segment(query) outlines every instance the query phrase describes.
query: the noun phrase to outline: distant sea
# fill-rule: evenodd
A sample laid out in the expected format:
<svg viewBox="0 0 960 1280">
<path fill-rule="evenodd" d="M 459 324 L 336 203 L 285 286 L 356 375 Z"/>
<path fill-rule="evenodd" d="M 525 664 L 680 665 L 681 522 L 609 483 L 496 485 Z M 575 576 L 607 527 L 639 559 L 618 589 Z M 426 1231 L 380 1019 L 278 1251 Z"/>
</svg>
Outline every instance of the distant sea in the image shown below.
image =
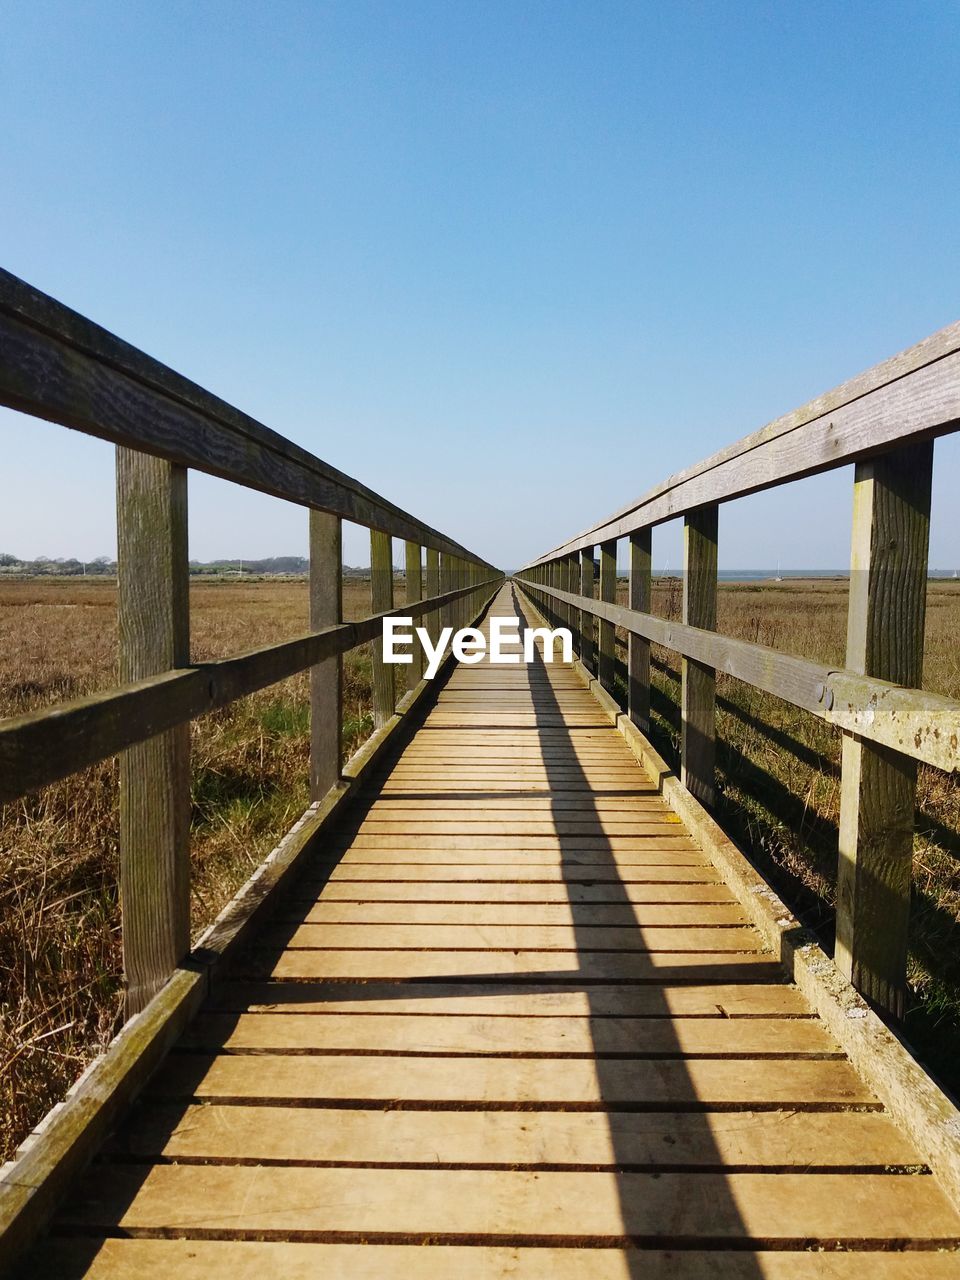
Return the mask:
<svg viewBox="0 0 960 1280">
<path fill-rule="evenodd" d="M 721 569 L 718 573 L 719 580 L 732 582 L 751 581 L 775 581 L 778 577 L 783 580 L 796 579 L 849 579 L 849 569 L 814 568 L 802 569 L 774 569 Z M 960 578 L 960 570 L 930 569 L 927 578 L 938 579 L 947 579 Z M 681 569 L 666 568 L 653 570 L 653 578 L 682 576 Z M 626 577 L 626 570 L 619 570 L 618 576 Z"/>
</svg>

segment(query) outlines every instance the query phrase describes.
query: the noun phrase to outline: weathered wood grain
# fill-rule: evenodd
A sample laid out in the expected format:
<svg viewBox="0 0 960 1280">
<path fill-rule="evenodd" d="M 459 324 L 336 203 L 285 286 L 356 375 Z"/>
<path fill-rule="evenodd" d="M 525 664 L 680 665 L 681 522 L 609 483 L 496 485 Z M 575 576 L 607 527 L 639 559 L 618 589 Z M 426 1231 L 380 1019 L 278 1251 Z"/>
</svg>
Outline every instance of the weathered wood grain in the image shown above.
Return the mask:
<svg viewBox="0 0 960 1280">
<path fill-rule="evenodd" d="M 429 599 L 437 597 L 441 594 L 440 555 L 436 549 L 427 547 L 425 553 L 424 586 L 425 596 Z M 440 628 L 440 615 L 438 609 L 431 609 L 424 618 L 424 623 L 433 644 L 437 644 Z"/>
<path fill-rule="evenodd" d="M 843 740 L 837 904 L 836 960 L 842 972 L 870 999 L 899 1018 L 904 1012 L 916 794 L 916 761 L 847 733 Z M 919 686 L 922 676 L 933 444 L 927 441 L 859 464 L 856 470 L 846 666 L 854 671 L 909 686 Z"/>
<path fill-rule="evenodd" d="M 170 976 L 189 948 L 189 906 L 190 749 L 189 727 L 183 723 L 126 750 L 120 759 L 120 880 L 126 1013 L 130 1016 L 140 1011 Z M 135 681 L 190 663 L 186 471 L 165 461 L 126 449 L 117 450 L 118 586 L 119 660 L 121 681 Z"/>
<path fill-rule="evenodd" d="M 601 619 L 598 625 L 598 678 L 605 689 L 612 692 L 614 685 L 615 657 L 615 628 L 609 621 Z M 617 544 L 615 540 L 602 542 L 600 549 L 599 572 L 599 598 L 607 602 L 616 602 Z"/>
<path fill-rule="evenodd" d="M 681 664 L 681 782 L 708 809 L 715 804 L 716 712 L 716 674 L 714 669 L 684 655 Z M 702 630 L 715 630 L 717 614 L 717 546 L 718 510 L 714 505 L 686 516 L 684 527 L 683 624 Z"/>
<path fill-rule="evenodd" d="M 627 676 L 628 681 L 627 710 L 632 721 L 644 734 L 650 730 L 650 644 L 646 638 L 630 631 L 628 639 Z M 648 527 L 630 535 L 629 589 L 628 602 L 631 611 L 649 614 L 652 601 L 652 530 Z"/>
<path fill-rule="evenodd" d="M 419 521 L 373 491 L 68 308 L 5 271 L 0 271 L 0 403 L 74 429 L 260 490 L 267 493 L 454 554 L 468 554 L 461 545 Z"/>
<path fill-rule="evenodd" d="M 38 1274 L 56 1276 L 61 1280 L 114 1280 L 121 1275 L 144 1280 L 234 1280 L 258 1280 L 265 1276 L 283 1276 L 285 1280 L 316 1280 L 317 1276 L 348 1277 L 352 1280 L 485 1280 L 507 1276 L 514 1280 L 635 1280 L 639 1264 L 645 1280 L 861 1280 L 865 1274 L 873 1280 L 954 1280 L 956 1259 L 954 1252 L 891 1252 L 883 1246 L 846 1252 L 815 1252 L 799 1250 L 645 1249 L 640 1256 L 634 1249 L 490 1246 L 412 1243 L 395 1245 L 334 1244 L 273 1241 L 124 1238 L 93 1237 L 47 1241 L 38 1256 Z"/>
<path fill-rule="evenodd" d="M 580 615 L 581 659 L 585 667 L 592 672 L 595 668 L 595 643 L 596 625 L 594 612 L 587 606 L 581 608 Z M 582 549 L 579 558 L 579 574 L 580 596 L 588 601 L 593 599 L 595 592 L 595 567 L 593 546 Z"/>
<path fill-rule="evenodd" d="M 371 529 L 370 540 L 371 574 L 371 607 L 374 614 L 390 612 L 393 608 L 393 585 L 392 541 L 388 534 Z M 382 632 L 371 644 L 373 708 L 375 728 L 382 727 L 394 713 L 396 705 L 396 666 L 384 662 Z"/>
<path fill-rule="evenodd" d="M 405 547 L 405 599 L 408 604 L 419 602 L 424 597 L 422 558 L 422 549 L 418 543 L 406 540 Z M 413 688 L 423 676 L 426 662 L 423 646 L 414 634 L 411 649 L 412 662 L 408 669 L 407 688 Z"/>
<path fill-rule="evenodd" d="M 310 774 L 311 799 L 320 800 L 339 780 L 342 752 L 342 660 L 338 653 L 311 668 L 311 741 Z M 342 622 L 342 520 L 337 516 L 311 509 L 309 518 L 310 602 L 310 626 L 314 632 Z"/>
<path fill-rule="evenodd" d="M 874 455 L 903 444 L 956 430 L 960 419 L 960 326 L 958 322 L 790 413 L 661 484 L 642 497 L 534 561 L 532 565 L 689 513 L 701 506 L 721 502 Z"/>
</svg>

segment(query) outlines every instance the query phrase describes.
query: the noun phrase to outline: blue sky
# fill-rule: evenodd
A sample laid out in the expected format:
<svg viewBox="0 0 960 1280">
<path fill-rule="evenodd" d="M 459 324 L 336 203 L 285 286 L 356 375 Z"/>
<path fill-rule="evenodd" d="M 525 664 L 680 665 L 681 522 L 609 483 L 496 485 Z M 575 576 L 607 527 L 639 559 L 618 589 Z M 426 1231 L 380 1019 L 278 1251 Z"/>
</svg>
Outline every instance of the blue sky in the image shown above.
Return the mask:
<svg viewBox="0 0 960 1280">
<path fill-rule="evenodd" d="M 960 10 L 955 3 L 488 3 L 243 3 L 7 1 L 0 22 L 1 263 L 508 568 L 544 550 L 683 467 L 959 317 L 960 267 L 957 249 Z M 74 433 L 0 411 L 5 501 L 0 514 L 0 549 L 24 555 L 113 554 L 112 449 Z M 846 470 L 722 508 L 721 566 L 841 566 L 847 562 L 851 473 Z M 198 476 L 191 481 L 191 553 L 202 558 L 304 552 L 307 520 L 301 510 Z M 939 443 L 931 560 L 939 568 L 960 564 L 955 503 L 960 447 Z M 676 525 L 655 535 L 655 565 L 679 562 Z M 366 563 L 364 538 L 351 531 L 345 558 Z"/>
</svg>

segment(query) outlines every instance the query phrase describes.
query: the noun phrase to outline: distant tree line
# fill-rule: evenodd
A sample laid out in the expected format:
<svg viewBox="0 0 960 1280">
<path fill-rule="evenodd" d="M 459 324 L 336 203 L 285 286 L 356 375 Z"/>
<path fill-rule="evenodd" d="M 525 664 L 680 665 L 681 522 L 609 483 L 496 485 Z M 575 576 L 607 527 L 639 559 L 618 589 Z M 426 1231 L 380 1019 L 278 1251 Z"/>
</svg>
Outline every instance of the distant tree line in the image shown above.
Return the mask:
<svg viewBox="0 0 960 1280">
<path fill-rule="evenodd" d="M 101 556 L 85 562 L 75 558 L 52 558 L 41 556 L 31 560 L 24 559 L 9 553 L 0 553 L 0 572 L 13 576 L 18 575 L 41 576 L 108 576 L 116 574 L 116 561 L 107 556 Z"/>
<path fill-rule="evenodd" d="M 41 556 L 34 559 L 25 559 L 9 553 L 0 553 L 0 575 L 17 576 L 116 576 L 117 561 L 108 556 L 100 556 L 88 561 L 72 558 L 52 558 Z M 281 556 L 255 560 L 240 559 L 208 561 L 190 560 L 190 575 L 226 576 L 262 576 L 279 575 L 296 576 L 307 575 L 310 561 L 301 556 Z M 344 566 L 344 574 L 349 577 L 369 576 L 369 568 Z"/>
</svg>

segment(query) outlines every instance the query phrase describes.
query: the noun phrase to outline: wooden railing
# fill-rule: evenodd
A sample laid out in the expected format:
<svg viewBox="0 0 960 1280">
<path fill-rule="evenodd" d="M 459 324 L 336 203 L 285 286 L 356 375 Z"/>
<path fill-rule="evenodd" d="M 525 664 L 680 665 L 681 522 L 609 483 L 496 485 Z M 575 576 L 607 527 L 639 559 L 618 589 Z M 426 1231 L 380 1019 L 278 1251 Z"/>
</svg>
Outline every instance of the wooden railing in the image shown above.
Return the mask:
<svg viewBox="0 0 960 1280">
<path fill-rule="evenodd" d="M 917 761 L 951 772 L 960 767 L 960 702 L 921 690 L 934 438 L 960 427 L 960 324 L 956 324 L 711 457 L 525 566 L 516 576 L 555 621 L 572 629 L 581 660 L 607 690 L 613 690 L 615 627 L 628 632 L 626 716 L 643 732 L 649 732 L 651 641 L 681 654 L 681 782 L 707 807 L 714 805 L 716 671 L 720 671 L 792 703 L 842 729 L 842 772 L 835 957 L 839 967 L 873 1003 L 902 1016 L 905 991 Z M 839 669 L 716 633 L 718 504 L 849 463 L 855 463 L 853 524 L 846 666 Z M 684 519 L 683 622 L 675 623 L 651 614 L 651 530 L 676 516 Z M 626 608 L 616 603 L 617 545 L 629 538 L 629 596 Z"/>
<path fill-rule="evenodd" d="M 338 785 L 341 775 L 342 653 L 373 641 L 374 720 L 378 729 L 390 722 L 397 708 L 396 668 L 382 661 L 382 617 L 393 613 L 424 619 L 435 634 L 442 609 L 460 626 L 476 614 L 503 576 L 488 562 L 296 445 L 8 273 L 0 271 L 0 404 L 116 443 L 117 461 L 120 688 L 0 723 L 0 802 L 8 801 L 120 752 L 120 864 L 123 942 L 128 1014 L 137 1013 L 164 984 L 189 951 L 190 719 L 306 669 L 311 671 L 311 795 L 318 801 Z M 309 508 L 310 631 L 292 640 L 215 662 L 190 662 L 187 473 L 191 467 Z M 373 615 L 355 623 L 342 621 L 342 520 L 370 528 Z M 406 603 L 394 608 L 392 538 L 405 541 Z M 422 652 L 415 656 L 417 679 L 423 672 Z"/>
</svg>

